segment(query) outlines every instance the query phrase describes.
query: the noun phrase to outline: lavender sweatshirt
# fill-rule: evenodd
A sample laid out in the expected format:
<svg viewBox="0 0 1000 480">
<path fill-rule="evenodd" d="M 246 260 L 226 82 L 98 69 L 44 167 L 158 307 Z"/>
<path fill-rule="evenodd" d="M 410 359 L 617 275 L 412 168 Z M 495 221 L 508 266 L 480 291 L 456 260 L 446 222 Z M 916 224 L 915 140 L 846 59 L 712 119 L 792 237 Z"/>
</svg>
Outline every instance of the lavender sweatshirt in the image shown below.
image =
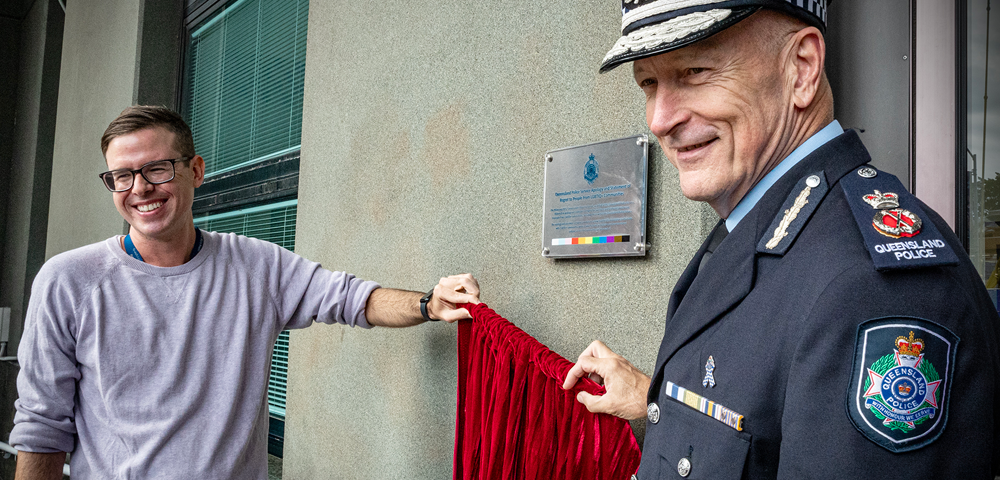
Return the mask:
<svg viewBox="0 0 1000 480">
<path fill-rule="evenodd" d="M 167 268 L 151 266 L 128 256 L 119 246 L 119 236 L 58 255 L 45 263 L 34 281 L 18 356 L 21 368 L 17 381 L 19 396 L 10 443 L 19 450 L 33 452 L 72 451 L 71 468 L 74 479 L 151 479 L 155 478 L 266 479 L 268 412 L 266 392 L 272 346 L 282 329 L 308 327 L 313 321 L 370 328 L 365 316 L 366 299 L 378 285 L 341 272 L 331 272 L 274 244 L 236 235 L 205 232 L 202 252 L 183 265 Z"/>
</svg>

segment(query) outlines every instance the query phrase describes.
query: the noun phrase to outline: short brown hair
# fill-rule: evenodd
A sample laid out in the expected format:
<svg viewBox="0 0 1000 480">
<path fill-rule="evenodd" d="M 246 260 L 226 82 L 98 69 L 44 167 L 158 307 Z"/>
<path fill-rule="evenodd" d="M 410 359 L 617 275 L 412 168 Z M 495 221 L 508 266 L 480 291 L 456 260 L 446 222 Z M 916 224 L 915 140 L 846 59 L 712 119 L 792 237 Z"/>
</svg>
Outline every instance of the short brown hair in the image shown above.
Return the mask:
<svg viewBox="0 0 1000 480">
<path fill-rule="evenodd" d="M 191 129 L 179 114 L 165 107 L 159 106 L 135 105 L 127 108 L 115 119 L 108 126 L 101 139 L 102 154 L 106 155 L 109 145 L 115 138 L 133 133 L 150 127 L 161 127 L 175 134 L 175 148 L 182 156 L 193 157 L 195 153 Z"/>
</svg>

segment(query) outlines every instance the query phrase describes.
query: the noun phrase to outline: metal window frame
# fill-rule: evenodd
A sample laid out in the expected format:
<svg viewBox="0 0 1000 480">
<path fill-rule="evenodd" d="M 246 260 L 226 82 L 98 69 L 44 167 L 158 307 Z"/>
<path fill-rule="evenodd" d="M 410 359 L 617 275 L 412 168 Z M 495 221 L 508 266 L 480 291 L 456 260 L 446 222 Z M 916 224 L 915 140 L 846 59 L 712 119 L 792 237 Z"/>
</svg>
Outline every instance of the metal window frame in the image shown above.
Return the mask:
<svg viewBox="0 0 1000 480">
<path fill-rule="evenodd" d="M 968 71 L 968 61 L 967 57 L 968 39 L 967 25 L 968 5 L 968 0 L 955 0 L 956 22 L 956 94 L 955 103 L 956 107 L 955 184 L 955 232 L 968 254 L 970 249 L 969 200 L 968 152 Z"/>
</svg>

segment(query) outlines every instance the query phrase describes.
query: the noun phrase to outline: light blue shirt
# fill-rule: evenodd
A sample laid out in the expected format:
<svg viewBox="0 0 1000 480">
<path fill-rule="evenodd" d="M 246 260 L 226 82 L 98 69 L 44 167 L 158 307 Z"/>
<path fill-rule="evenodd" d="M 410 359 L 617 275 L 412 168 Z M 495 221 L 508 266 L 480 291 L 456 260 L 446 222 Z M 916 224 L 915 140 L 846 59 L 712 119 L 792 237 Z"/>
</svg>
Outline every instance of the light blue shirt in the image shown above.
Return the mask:
<svg viewBox="0 0 1000 480">
<path fill-rule="evenodd" d="M 727 230 L 732 232 L 745 215 L 754 207 L 765 193 L 772 187 L 774 183 L 805 157 L 829 141 L 845 132 L 838 121 L 834 121 L 813 135 L 798 147 L 760 180 L 740 201 L 725 221 Z"/>
</svg>

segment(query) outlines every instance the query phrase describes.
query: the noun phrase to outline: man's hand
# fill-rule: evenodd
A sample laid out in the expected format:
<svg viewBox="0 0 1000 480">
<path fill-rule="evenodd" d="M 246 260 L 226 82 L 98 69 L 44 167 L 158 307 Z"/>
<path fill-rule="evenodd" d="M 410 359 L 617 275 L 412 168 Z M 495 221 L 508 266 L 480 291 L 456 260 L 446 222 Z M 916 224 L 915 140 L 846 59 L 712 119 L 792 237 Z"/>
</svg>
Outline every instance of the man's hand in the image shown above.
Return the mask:
<svg viewBox="0 0 1000 480">
<path fill-rule="evenodd" d="M 607 393 L 602 396 L 595 396 L 583 391 L 577 394 L 577 400 L 593 413 L 605 413 L 629 420 L 641 418 L 646 415 L 646 398 L 651 380 L 630 362 L 610 349 L 600 341 L 595 340 L 580 355 L 577 362 L 569 371 L 563 385 L 566 390 L 571 389 L 581 377 L 588 375 L 605 386 Z"/>
<path fill-rule="evenodd" d="M 431 318 L 451 323 L 461 319 L 471 318 L 469 312 L 463 308 L 456 308 L 460 304 L 480 304 L 479 295 L 480 291 L 477 280 L 470 274 L 462 274 L 441 278 L 439 284 L 435 286 L 432 297 L 427 306 L 428 313 Z"/>
<path fill-rule="evenodd" d="M 406 327 L 425 323 L 420 310 L 420 301 L 425 293 L 387 288 L 378 288 L 371 292 L 366 304 L 366 316 L 370 325 L 385 327 Z M 433 319 L 442 320 L 449 323 L 472 317 L 467 310 L 457 308 L 458 304 L 479 303 L 479 284 L 469 273 L 442 278 L 435 288 L 431 299 L 427 306 L 428 315 Z"/>
</svg>

